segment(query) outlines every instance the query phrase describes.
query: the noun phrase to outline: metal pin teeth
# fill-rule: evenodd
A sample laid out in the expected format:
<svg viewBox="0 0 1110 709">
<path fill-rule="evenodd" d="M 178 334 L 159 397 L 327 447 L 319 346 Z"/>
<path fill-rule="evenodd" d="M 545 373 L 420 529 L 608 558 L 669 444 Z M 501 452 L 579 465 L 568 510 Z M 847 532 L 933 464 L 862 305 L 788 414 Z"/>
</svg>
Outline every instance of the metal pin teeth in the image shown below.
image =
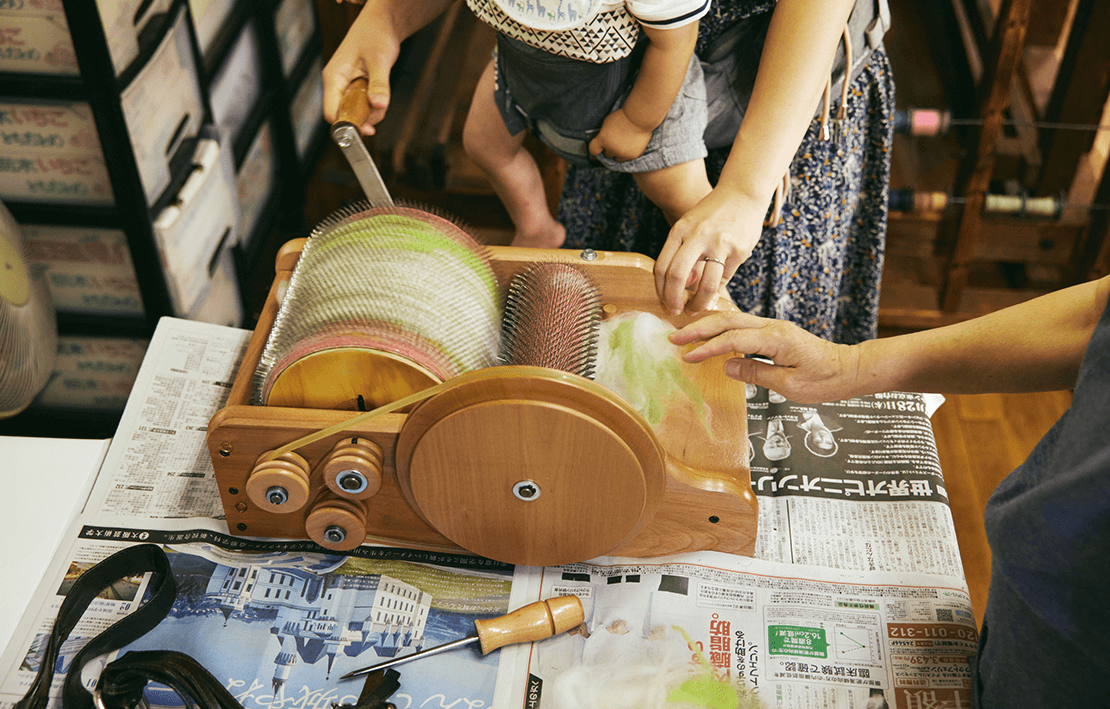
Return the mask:
<svg viewBox="0 0 1110 709">
<path fill-rule="evenodd" d="M 253 404 L 266 404 L 270 388 L 284 369 L 318 350 L 338 346 L 380 349 L 411 359 L 443 379 L 498 363 L 502 296 L 490 263 L 489 251 L 456 223 L 435 213 L 401 205 L 375 209 L 363 201 L 341 209 L 321 221 L 303 245 L 253 376 Z"/>
<path fill-rule="evenodd" d="M 510 283 L 503 315 L 501 361 L 505 364 L 541 366 L 577 374 L 587 378 L 594 377 L 601 315 L 601 292 L 585 273 L 568 264 L 543 263 L 532 265 L 515 276 Z"/>
</svg>

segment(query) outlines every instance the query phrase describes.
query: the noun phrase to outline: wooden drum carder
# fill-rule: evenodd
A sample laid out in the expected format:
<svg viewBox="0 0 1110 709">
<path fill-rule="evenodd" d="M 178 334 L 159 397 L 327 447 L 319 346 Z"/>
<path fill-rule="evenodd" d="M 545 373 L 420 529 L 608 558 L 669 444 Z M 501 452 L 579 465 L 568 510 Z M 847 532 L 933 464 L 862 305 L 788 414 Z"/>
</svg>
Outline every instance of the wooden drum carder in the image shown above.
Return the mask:
<svg viewBox="0 0 1110 709">
<path fill-rule="evenodd" d="M 358 398 L 343 373 L 342 355 L 295 387 L 318 397 L 305 406 L 252 405 L 253 378 L 279 309 L 278 295 L 285 291 L 306 240 L 290 241 L 278 254 L 276 278 L 225 406 L 211 420 L 206 438 L 231 532 L 254 537 L 308 538 L 328 549 L 349 550 L 366 541 L 423 549 L 473 553 L 513 564 L 558 565 L 606 555 L 649 557 L 707 549 L 750 555 L 754 550 L 758 513 L 751 491 L 744 386 L 723 374 L 723 356 L 692 368 L 699 401 L 677 402 L 651 423 L 618 395 L 588 378 L 542 366 L 491 366 L 442 380 L 426 366 L 413 366 L 414 380 L 387 394 L 396 410 L 368 416 L 353 409 L 355 400 L 369 401 L 367 408 L 382 406 L 381 395 Z M 664 314 L 655 292 L 651 259 L 633 253 L 589 252 L 590 261 L 573 251 L 488 247 L 493 268 L 501 288 L 521 269 L 538 262 L 568 263 L 586 272 L 600 288 L 606 319 L 630 312 L 648 312 L 678 327 L 692 318 Z M 704 416 L 691 416 L 691 406 L 704 407 Z M 342 381 L 320 382 L 332 372 Z"/>
</svg>

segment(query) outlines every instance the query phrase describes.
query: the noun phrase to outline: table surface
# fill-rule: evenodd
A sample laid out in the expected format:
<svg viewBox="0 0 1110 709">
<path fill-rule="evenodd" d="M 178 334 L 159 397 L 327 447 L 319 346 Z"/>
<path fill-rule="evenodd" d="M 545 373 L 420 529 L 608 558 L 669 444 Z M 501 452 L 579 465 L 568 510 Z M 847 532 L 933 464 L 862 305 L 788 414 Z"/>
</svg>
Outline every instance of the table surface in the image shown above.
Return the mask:
<svg viewBox="0 0 1110 709">
<path fill-rule="evenodd" d="M 12 571 L 0 575 L 0 648 L 6 647 L 72 521 L 82 509 L 111 439 L 97 440 L 14 437 L 0 437 L 0 460 L 4 460 L 5 476 L 10 482 L 6 489 L 19 493 L 0 495 L 0 535 L 9 540 L 19 540 L 19 544 L 0 545 L 0 568 Z"/>
</svg>

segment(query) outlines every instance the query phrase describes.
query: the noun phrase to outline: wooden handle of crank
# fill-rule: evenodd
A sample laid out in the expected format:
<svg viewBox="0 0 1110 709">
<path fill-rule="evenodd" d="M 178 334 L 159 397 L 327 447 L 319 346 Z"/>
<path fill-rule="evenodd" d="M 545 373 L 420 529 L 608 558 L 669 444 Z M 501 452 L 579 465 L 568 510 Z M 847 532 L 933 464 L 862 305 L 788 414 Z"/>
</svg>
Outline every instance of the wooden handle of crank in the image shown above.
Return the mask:
<svg viewBox="0 0 1110 709">
<path fill-rule="evenodd" d="M 536 641 L 564 632 L 580 625 L 584 619 L 584 611 L 580 600 L 576 595 L 558 597 L 532 603 L 500 617 L 485 620 L 479 619 L 475 623 L 482 653 L 487 654 L 493 650 L 509 644 Z"/>
<path fill-rule="evenodd" d="M 368 91 L 368 82 L 365 77 L 353 80 L 344 91 L 340 101 L 336 123 L 346 122 L 352 124 L 357 128 L 362 126 L 369 118 L 370 112 L 367 95 Z"/>
</svg>

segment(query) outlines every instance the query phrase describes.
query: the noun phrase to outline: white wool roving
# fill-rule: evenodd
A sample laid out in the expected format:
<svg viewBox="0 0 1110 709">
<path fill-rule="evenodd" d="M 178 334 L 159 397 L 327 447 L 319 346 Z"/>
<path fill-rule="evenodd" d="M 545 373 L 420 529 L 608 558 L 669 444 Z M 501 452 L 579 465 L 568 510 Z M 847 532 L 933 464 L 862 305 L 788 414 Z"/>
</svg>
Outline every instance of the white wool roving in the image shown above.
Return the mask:
<svg viewBox="0 0 1110 709">
<path fill-rule="evenodd" d="M 592 632 L 583 651 L 583 661 L 572 666 L 544 684 L 541 709 L 762 709 L 763 705 L 756 694 L 745 684 L 738 690 L 729 682 L 717 679 L 712 669 L 700 654 L 691 650 L 687 637 L 680 629 L 658 627 L 646 638 L 634 633 L 612 635 L 603 629 Z"/>
<path fill-rule="evenodd" d="M 661 402 L 675 387 L 667 378 L 674 379 L 679 372 L 680 349 L 667 339 L 668 334 L 676 329 L 670 324 L 651 314 L 643 312 L 630 312 L 606 319 L 600 324 L 595 373 L 595 380 L 618 395 L 654 424 Z"/>
</svg>

